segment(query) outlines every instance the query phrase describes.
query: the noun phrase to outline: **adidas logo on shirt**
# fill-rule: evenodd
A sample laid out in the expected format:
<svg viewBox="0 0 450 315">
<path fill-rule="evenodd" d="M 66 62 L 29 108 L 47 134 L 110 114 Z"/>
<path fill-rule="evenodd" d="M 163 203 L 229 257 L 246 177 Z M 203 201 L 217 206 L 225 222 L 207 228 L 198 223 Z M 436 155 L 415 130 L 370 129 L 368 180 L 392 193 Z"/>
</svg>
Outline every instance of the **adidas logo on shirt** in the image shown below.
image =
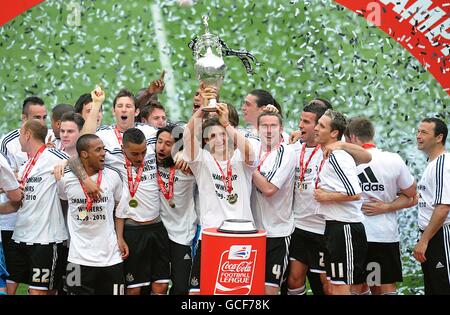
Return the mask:
<svg viewBox="0 0 450 315">
<path fill-rule="evenodd" d="M 370 167 L 368 167 L 364 169 L 364 171 L 359 174 L 358 175 L 360 182 L 360 184 L 362 191 L 384 191 L 385 189 L 383 184 L 380 184 Z"/>
<path fill-rule="evenodd" d="M 440 262 L 437 263 L 435 268 L 437 269 L 444 268 L 444 265 Z"/>
</svg>

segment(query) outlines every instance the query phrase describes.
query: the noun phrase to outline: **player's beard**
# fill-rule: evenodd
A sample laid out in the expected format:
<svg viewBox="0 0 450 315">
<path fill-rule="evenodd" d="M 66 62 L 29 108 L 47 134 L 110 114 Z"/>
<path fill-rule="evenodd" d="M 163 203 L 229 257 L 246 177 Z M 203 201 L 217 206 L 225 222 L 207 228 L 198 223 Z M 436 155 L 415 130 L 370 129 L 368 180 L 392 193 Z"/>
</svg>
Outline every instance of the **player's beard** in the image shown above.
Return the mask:
<svg viewBox="0 0 450 315">
<path fill-rule="evenodd" d="M 166 168 L 168 168 L 174 165 L 175 165 L 173 158 L 170 156 L 167 157 L 160 161 L 157 161 L 158 166 Z"/>
</svg>

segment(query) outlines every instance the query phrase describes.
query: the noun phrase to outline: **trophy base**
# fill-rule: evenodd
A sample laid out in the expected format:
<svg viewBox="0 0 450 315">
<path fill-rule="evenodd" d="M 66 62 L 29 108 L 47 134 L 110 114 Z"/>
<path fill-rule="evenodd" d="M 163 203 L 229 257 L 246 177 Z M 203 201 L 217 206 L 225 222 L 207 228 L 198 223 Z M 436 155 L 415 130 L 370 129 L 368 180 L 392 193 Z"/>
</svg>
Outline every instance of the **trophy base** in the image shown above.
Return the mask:
<svg viewBox="0 0 450 315">
<path fill-rule="evenodd" d="M 216 106 L 206 106 L 208 107 L 203 107 L 202 110 L 204 112 L 217 112 L 217 110 Z"/>
</svg>

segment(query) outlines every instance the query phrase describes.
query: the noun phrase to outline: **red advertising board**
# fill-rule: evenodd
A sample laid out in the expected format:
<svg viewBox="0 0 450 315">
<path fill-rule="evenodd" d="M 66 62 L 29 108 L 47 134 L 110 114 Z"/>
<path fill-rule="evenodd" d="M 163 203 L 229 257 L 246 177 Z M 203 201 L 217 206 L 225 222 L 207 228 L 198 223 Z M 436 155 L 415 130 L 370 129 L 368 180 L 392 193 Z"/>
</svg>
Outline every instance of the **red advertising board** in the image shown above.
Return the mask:
<svg viewBox="0 0 450 315">
<path fill-rule="evenodd" d="M 261 231 L 250 234 L 234 234 L 218 232 L 216 228 L 204 229 L 202 235 L 200 294 L 207 295 L 263 295 L 265 291 L 265 266 L 266 244 L 266 231 Z"/>
<path fill-rule="evenodd" d="M 450 2 L 445 0 L 337 0 L 335 1 L 360 15 L 381 29 L 411 53 L 422 65 L 426 69 L 438 80 L 446 92 L 450 95 Z"/>
<path fill-rule="evenodd" d="M 44 1 L 45 0 L 10 0 L 8 1 L 2 1 L 0 12 L 0 26 L 2 26 L 11 20 L 25 11 Z"/>
</svg>

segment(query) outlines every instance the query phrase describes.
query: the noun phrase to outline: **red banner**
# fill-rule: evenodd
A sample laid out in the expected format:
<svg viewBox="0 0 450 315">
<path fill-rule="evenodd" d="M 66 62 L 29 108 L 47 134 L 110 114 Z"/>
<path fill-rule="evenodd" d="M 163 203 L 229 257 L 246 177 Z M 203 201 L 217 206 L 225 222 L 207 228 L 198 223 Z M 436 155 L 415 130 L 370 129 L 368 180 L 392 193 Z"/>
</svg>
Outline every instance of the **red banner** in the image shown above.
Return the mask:
<svg viewBox="0 0 450 315">
<path fill-rule="evenodd" d="M 357 13 L 376 25 L 404 47 L 440 82 L 446 92 L 450 95 L 450 3 L 446 0 L 334 0 L 338 3 Z M 0 27 L 18 15 L 44 0 L 9 0 L 2 8 L 0 12 Z"/>
<path fill-rule="evenodd" d="M 335 0 L 335 1 L 367 19 L 370 22 L 376 25 L 410 52 L 422 65 L 426 69 L 438 80 L 446 92 L 450 95 L 450 2 L 446 0 Z"/>
<path fill-rule="evenodd" d="M 2 26 L 23 12 L 44 1 L 42 0 L 7 0 L 2 2 L 2 7 L 0 11 L 0 26 Z"/>
</svg>

